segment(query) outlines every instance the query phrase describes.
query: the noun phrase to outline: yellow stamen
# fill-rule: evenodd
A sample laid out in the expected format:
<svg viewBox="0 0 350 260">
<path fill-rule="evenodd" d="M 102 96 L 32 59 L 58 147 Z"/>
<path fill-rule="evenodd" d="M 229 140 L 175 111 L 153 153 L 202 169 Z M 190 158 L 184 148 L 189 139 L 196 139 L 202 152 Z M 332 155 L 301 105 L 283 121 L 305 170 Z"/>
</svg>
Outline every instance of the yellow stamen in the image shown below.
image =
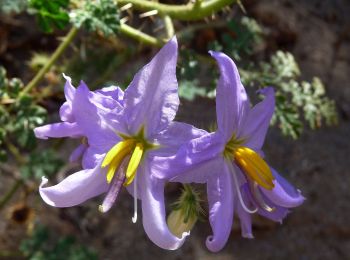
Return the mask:
<svg viewBox="0 0 350 260">
<path fill-rule="evenodd" d="M 142 143 L 137 143 L 134 150 L 129 163 L 126 173 L 126 177 L 127 179 L 124 185 L 127 186 L 132 182 L 136 174 L 136 171 L 139 165 L 144 151 L 144 147 Z"/>
<path fill-rule="evenodd" d="M 104 159 L 101 166 L 103 168 L 110 164 L 116 156 L 117 156 L 124 150 L 130 150 L 129 153 L 131 150 L 131 149 L 135 142 L 133 139 L 127 139 L 127 140 L 119 142 L 109 150 Z"/>
<path fill-rule="evenodd" d="M 256 152 L 251 149 L 247 147 L 238 147 L 234 152 L 234 157 L 236 162 L 245 173 L 254 181 L 264 188 L 270 190 L 274 189 L 274 182 L 273 184 L 274 177 L 269 167 L 265 161 Z"/>
</svg>

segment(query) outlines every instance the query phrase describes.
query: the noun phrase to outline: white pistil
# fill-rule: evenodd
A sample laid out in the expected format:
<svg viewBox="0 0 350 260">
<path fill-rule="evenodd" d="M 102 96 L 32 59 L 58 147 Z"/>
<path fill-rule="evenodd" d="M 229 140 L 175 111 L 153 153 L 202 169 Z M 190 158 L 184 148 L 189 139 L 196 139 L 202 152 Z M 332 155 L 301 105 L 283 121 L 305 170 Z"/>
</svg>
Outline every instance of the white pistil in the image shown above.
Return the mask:
<svg viewBox="0 0 350 260">
<path fill-rule="evenodd" d="M 237 178 L 236 173 L 233 167 L 232 162 L 228 162 L 229 167 L 231 172 L 233 176 L 234 184 L 235 185 L 239 200 L 243 208 L 246 212 L 251 214 L 256 213 L 258 209 L 256 208 L 252 210 L 247 207 L 244 202 L 242 196 L 238 182 Z"/>
<path fill-rule="evenodd" d="M 137 177 L 136 175 L 133 181 L 134 182 L 133 186 L 134 184 L 134 216 L 132 218 L 132 222 L 135 223 L 137 222 Z"/>
</svg>

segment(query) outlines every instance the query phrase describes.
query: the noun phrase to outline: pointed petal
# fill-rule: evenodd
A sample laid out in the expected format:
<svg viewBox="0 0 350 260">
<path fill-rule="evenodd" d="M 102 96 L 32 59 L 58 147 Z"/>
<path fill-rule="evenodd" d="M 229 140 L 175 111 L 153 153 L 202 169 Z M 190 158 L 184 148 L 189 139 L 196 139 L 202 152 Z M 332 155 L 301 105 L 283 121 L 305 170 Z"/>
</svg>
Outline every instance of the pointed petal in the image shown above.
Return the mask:
<svg viewBox="0 0 350 260">
<path fill-rule="evenodd" d="M 74 98 L 75 92 L 76 90 L 72 84 L 71 79 L 71 78 L 63 73 L 62 75 L 66 80 L 65 86 L 64 87 L 64 91 L 65 97 L 68 102 L 71 102 Z"/>
<path fill-rule="evenodd" d="M 34 129 L 34 133 L 37 138 L 44 139 L 52 138 L 73 137 L 80 137 L 84 134 L 83 133 L 81 129 L 78 125 L 79 124 L 75 123 L 61 122 L 63 123 L 59 123 L 49 124 L 44 126 L 38 127 Z"/>
<path fill-rule="evenodd" d="M 180 247 L 184 242 L 185 238 L 188 234 L 184 233 L 181 239 L 173 235 L 170 231 L 167 225 L 166 221 L 166 217 L 164 201 L 164 181 L 159 180 L 151 176 L 150 171 L 150 166 L 146 160 L 140 167 L 141 167 L 138 177 L 141 176 L 142 185 L 142 206 L 143 224 L 145 231 L 150 239 L 158 246 L 164 249 L 174 250 Z"/>
<path fill-rule="evenodd" d="M 224 171 L 220 172 L 210 180 L 207 184 L 207 190 L 209 206 L 209 218 L 213 233 L 213 235 L 207 237 L 206 244 L 208 249 L 213 252 L 217 252 L 221 250 L 225 245 L 229 237 L 231 231 L 233 220 L 234 199 L 233 182 L 232 176 L 225 162 Z"/>
<path fill-rule="evenodd" d="M 262 192 L 272 203 L 277 205 L 278 206 L 286 207 L 287 208 L 296 207 L 300 205 L 304 202 L 305 198 L 302 196 L 300 191 L 296 189 L 285 179 L 277 173 L 277 171 L 272 168 L 271 169 L 273 174 L 275 178 L 274 182 L 275 186 L 272 190 L 267 190 L 263 188 L 259 188 Z"/>
<path fill-rule="evenodd" d="M 248 114 L 242 130 L 239 135 L 248 139 L 246 145 L 252 149 L 256 150 L 260 150 L 263 145 L 266 134 L 272 117 L 274 112 L 275 104 L 275 97 L 273 88 L 267 88 L 260 90 L 261 94 L 265 95 L 264 100 L 259 103 L 252 108 Z"/>
<path fill-rule="evenodd" d="M 109 112 L 101 109 L 94 103 L 93 98 L 93 93 L 89 91 L 86 85 L 82 83 L 77 89 L 75 97 L 73 104 L 73 112 L 75 116 L 76 121 L 82 130 L 84 134 L 88 139 L 89 146 L 96 150 L 96 152 L 101 154 L 106 152 L 121 139 L 117 134 L 119 125 L 117 124 L 112 124 L 111 120 L 106 120 L 105 114 Z"/>
<path fill-rule="evenodd" d="M 210 54 L 216 59 L 220 69 L 220 78 L 218 82 L 216 93 L 216 106 L 218 129 L 224 135 L 224 139 L 227 141 L 231 138 L 233 133 L 237 132 L 240 128 L 245 117 L 249 111 L 249 100 L 245 90 L 241 82 L 238 70 L 233 60 L 223 53 L 210 51 Z"/>
<path fill-rule="evenodd" d="M 40 194 L 43 200 L 48 204 L 55 207 L 69 207 L 77 205 L 82 203 L 87 200 L 100 194 L 107 191 L 108 187 L 105 178 L 105 173 L 100 171 L 100 164 L 93 169 L 89 169 L 80 171 L 71 175 L 70 175 L 58 184 L 50 187 L 44 187 L 48 181 L 44 176 L 42 182 L 39 189 Z"/>
<path fill-rule="evenodd" d="M 136 133 L 144 126 L 146 138 L 166 128 L 174 118 L 179 105 L 178 86 L 176 76 L 177 48 L 177 39 L 174 37 L 160 50 L 152 60 L 137 73 L 125 92 L 124 100 L 125 104 L 125 116 L 128 122 L 130 133 Z"/>
<path fill-rule="evenodd" d="M 192 140 L 188 143 L 183 145 L 179 150 L 175 156 L 169 157 L 157 157 L 153 159 L 156 161 L 153 175 L 161 179 L 171 179 L 185 172 L 189 171 L 203 163 L 207 161 L 215 158 L 222 157 L 222 153 L 225 144 L 223 143 L 221 135 L 216 133 L 211 133 L 202 136 L 198 138 Z"/>
</svg>

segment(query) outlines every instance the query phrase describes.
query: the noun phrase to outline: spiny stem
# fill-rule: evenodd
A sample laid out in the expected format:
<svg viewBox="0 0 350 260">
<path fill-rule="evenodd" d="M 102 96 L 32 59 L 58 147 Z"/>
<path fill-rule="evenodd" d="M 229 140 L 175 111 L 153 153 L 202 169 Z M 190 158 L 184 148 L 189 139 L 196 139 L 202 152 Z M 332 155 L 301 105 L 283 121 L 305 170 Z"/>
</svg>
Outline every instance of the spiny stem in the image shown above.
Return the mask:
<svg viewBox="0 0 350 260">
<path fill-rule="evenodd" d="M 173 19 L 189 21 L 192 20 L 199 20 L 205 17 L 209 16 L 218 11 L 222 9 L 222 8 L 235 2 L 238 0 L 220 0 L 200 1 L 196 1 L 196 3 L 190 3 L 186 5 L 174 5 L 162 4 L 157 2 L 141 0 L 117 0 L 116 3 L 122 6 L 126 4 L 131 3 L 135 9 L 143 11 L 157 10 L 160 15 L 168 15 Z"/>
<path fill-rule="evenodd" d="M 140 42 L 145 44 L 154 46 L 159 47 L 163 46 L 165 42 L 152 36 L 151 36 L 140 31 L 139 30 L 125 24 L 121 24 L 120 31 L 122 33 Z"/>
<path fill-rule="evenodd" d="M 72 27 L 71 29 L 65 37 L 64 39 L 52 55 L 48 62 L 40 70 L 35 76 L 24 88 L 19 95 L 19 98 L 26 94 L 42 80 L 42 79 L 52 66 L 63 53 L 65 50 L 73 40 L 79 30 L 75 27 Z"/>
<path fill-rule="evenodd" d="M 164 19 L 165 31 L 166 29 L 167 36 L 167 40 L 171 39 L 174 36 L 175 32 L 173 23 L 171 17 L 167 15 L 165 15 L 163 19 Z"/>
</svg>

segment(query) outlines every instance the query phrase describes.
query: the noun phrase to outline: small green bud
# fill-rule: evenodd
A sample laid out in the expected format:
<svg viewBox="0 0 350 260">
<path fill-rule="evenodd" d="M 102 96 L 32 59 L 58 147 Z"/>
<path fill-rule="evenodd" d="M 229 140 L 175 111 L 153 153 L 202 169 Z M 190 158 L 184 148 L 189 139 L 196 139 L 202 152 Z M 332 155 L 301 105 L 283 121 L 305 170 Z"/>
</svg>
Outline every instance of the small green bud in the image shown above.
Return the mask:
<svg viewBox="0 0 350 260">
<path fill-rule="evenodd" d="M 182 211 L 181 209 L 177 210 L 173 210 L 169 215 L 167 221 L 168 226 L 171 232 L 176 236 L 180 238 L 181 238 L 183 233 L 185 232 L 189 232 L 194 226 L 198 219 L 196 215 L 193 215 L 189 217 L 187 221 L 185 219 L 185 215 Z"/>
</svg>

